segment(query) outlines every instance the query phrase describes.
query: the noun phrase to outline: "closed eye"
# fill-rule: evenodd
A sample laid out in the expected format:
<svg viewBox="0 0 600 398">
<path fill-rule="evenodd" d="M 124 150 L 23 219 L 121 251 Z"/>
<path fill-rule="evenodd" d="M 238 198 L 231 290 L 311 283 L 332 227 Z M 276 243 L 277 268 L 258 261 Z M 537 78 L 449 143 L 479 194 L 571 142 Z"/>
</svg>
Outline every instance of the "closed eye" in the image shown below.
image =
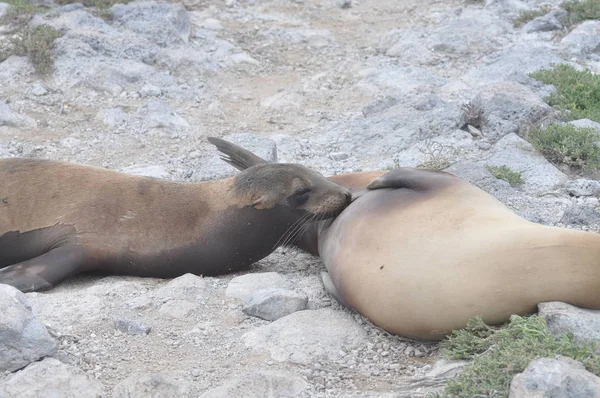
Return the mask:
<svg viewBox="0 0 600 398">
<path fill-rule="evenodd" d="M 303 205 L 309 198 L 311 190 L 309 189 L 304 189 L 297 191 L 294 195 L 294 201 L 297 207 L 298 206 Z"/>
</svg>

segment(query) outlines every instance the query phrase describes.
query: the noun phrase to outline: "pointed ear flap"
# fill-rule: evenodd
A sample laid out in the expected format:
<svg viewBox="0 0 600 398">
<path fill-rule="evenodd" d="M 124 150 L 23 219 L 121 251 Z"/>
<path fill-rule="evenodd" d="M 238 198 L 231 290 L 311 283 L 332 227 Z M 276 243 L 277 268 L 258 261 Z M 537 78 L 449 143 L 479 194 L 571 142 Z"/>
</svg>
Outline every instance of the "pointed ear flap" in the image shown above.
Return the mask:
<svg viewBox="0 0 600 398">
<path fill-rule="evenodd" d="M 266 200 L 265 195 L 262 195 L 256 199 L 252 202 L 252 207 L 256 209 L 264 209 Z"/>
<path fill-rule="evenodd" d="M 277 203 L 277 196 L 275 195 L 264 194 L 253 200 L 252 205 L 253 208 L 258 209 L 269 209 L 274 207 Z"/>
</svg>

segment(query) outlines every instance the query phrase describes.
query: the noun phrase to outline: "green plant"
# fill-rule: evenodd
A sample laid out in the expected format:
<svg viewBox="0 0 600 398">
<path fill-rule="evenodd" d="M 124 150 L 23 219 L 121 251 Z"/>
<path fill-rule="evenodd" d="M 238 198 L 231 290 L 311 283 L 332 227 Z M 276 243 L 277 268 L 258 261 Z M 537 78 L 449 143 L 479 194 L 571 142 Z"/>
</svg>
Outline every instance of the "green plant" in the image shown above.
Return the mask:
<svg viewBox="0 0 600 398">
<path fill-rule="evenodd" d="M 93 7 L 103 9 L 107 9 L 118 3 L 126 4 L 134 0 L 58 0 L 57 3 L 62 5 L 66 4 L 75 3 L 81 3 L 87 7 Z"/>
<path fill-rule="evenodd" d="M 556 91 L 545 99 L 548 104 L 557 108 L 565 112 L 567 117 L 571 119 L 576 119 L 587 118 L 600 123 L 600 75 L 597 75 L 588 70 L 579 71 L 567 64 L 559 64 L 554 66 L 552 70 L 540 70 L 530 74 L 531 77 L 546 84 L 551 84 L 556 87 Z"/>
<path fill-rule="evenodd" d="M 52 48 L 55 40 L 62 35 L 55 29 L 48 25 L 43 24 L 27 28 L 21 31 L 12 41 L 12 54 L 20 56 L 27 56 L 30 60 L 38 73 L 43 74 L 47 73 L 53 66 Z"/>
<path fill-rule="evenodd" d="M 573 167 L 589 171 L 597 169 L 600 165 L 600 146 L 597 144 L 600 139 L 600 134 L 593 128 L 579 127 L 568 124 L 553 124 L 544 129 L 536 129 L 531 131 L 529 137 L 530 142 L 547 158 L 551 161 L 566 164 Z"/>
<path fill-rule="evenodd" d="M 562 355 L 580 361 L 588 370 L 596 374 L 600 374 L 600 357 L 595 353 L 596 345 L 580 345 L 575 342 L 573 334 L 569 333 L 556 338 L 547 332 L 545 319 L 537 315 L 527 317 L 515 316 L 511 317 L 509 324 L 502 328 L 496 328 L 486 325 L 480 316 L 470 320 L 466 328 L 454 331 L 440 345 L 443 355 L 452 359 L 471 359 L 458 376 L 449 380 L 444 392 L 436 395 L 442 397 L 471 397 L 476 396 L 487 397 L 492 395 L 496 398 L 507 397 L 511 379 L 514 375 L 523 371 L 533 359 Z"/>
<path fill-rule="evenodd" d="M 600 19 L 600 0 L 566 0 L 560 6 L 568 12 L 568 23 L 572 25 L 584 20 L 593 19 Z"/>
<path fill-rule="evenodd" d="M 511 186 L 515 186 L 519 185 L 523 183 L 522 172 L 518 172 L 514 171 L 505 165 L 501 166 L 493 166 L 485 165 L 486 169 L 497 179 L 501 179 L 508 182 Z"/>
<path fill-rule="evenodd" d="M 9 23 L 24 24 L 28 22 L 35 13 L 41 10 L 41 8 L 30 0 L 4 0 L 5 3 L 9 4 L 9 7 L 6 13 L 2 18 L 1 22 L 5 23 Z"/>
<path fill-rule="evenodd" d="M 514 27 L 520 27 L 526 24 L 532 20 L 538 17 L 546 15 L 551 9 L 551 7 L 547 6 L 540 7 L 542 8 L 531 10 L 521 10 L 517 16 L 512 20 Z"/>
</svg>

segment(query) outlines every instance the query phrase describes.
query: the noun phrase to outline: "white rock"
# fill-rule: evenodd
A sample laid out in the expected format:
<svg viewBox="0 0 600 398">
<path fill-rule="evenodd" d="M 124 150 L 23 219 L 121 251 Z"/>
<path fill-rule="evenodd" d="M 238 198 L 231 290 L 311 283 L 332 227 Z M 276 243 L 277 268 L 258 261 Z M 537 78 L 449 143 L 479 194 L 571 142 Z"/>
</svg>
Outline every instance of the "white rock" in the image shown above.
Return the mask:
<svg viewBox="0 0 600 398">
<path fill-rule="evenodd" d="M 354 350 L 366 344 L 368 339 L 366 332 L 350 315 L 345 312 L 325 308 L 324 309 L 300 311 L 279 319 L 270 324 L 246 333 L 242 338 L 246 346 L 261 352 L 267 351 L 273 359 L 281 362 L 285 361 L 294 363 L 305 364 L 313 363 L 317 361 L 336 361 L 342 358 L 341 352 Z"/>
<path fill-rule="evenodd" d="M 78 398 L 100 398 L 103 396 L 104 388 L 102 384 L 86 374 L 80 369 L 70 365 L 65 364 L 53 358 L 47 358 L 42 361 L 29 365 L 24 369 L 8 377 L 4 382 L 0 382 L 0 397 L 38 398 L 43 397 Z"/>
<path fill-rule="evenodd" d="M 206 296 L 209 287 L 204 278 L 190 273 L 187 273 L 170 281 L 165 285 L 161 287 L 154 292 L 155 297 L 163 299 L 169 299 L 188 300 L 192 302 L 200 300 Z"/>
<path fill-rule="evenodd" d="M 108 109 L 104 109 L 99 111 L 96 116 L 96 120 L 97 120 L 110 127 L 114 127 L 118 126 L 122 124 L 126 121 L 127 117 L 121 108 L 110 108 Z"/>
<path fill-rule="evenodd" d="M 158 373 L 140 373 L 138 372 L 131 375 L 116 385 L 112 393 L 112 398 L 154 398 L 181 397 L 186 396 L 188 388 L 187 384 Z"/>
<path fill-rule="evenodd" d="M 192 312 L 197 311 L 198 305 L 192 302 L 185 300 L 171 300 L 168 301 L 160 307 L 159 312 L 161 315 L 172 318 L 177 319 L 183 318 L 189 316 Z"/>
<path fill-rule="evenodd" d="M 301 396 L 302 392 L 307 389 L 308 383 L 302 379 L 299 375 L 289 372 L 275 371 L 263 371 L 248 372 L 232 378 L 228 380 L 220 386 L 212 389 L 201 395 L 200 398 L 232 398 L 237 397 L 252 398 L 275 397 L 284 397 L 289 398 Z"/>
<path fill-rule="evenodd" d="M 261 273 L 251 273 L 234 277 L 229 283 L 224 294 L 228 297 L 245 300 L 253 293 L 260 290 L 270 288 L 285 288 L 287 284 L 285 279 L 279 274 L 275 272 L 263 272 Z"/>
</svg>

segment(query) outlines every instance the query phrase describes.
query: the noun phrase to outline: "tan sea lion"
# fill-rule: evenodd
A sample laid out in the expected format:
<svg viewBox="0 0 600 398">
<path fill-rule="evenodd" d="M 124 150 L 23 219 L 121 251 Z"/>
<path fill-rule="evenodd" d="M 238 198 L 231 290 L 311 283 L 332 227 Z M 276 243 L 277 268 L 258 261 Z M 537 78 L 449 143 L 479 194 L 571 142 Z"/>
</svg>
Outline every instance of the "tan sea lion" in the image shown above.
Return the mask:
<svg viewBox="0 0 600 398">
<path fill-rule="evenodd" d="M 16 158 L 0 159 L 0 283 L 12 285 L 23 291 L 37 291 L 49 289 L 68 277 L 82 272 L 96 270 L 112 274 L 170 278 L 187 273 L 214 275 L 239 270 L 265 257 L 300 230 L 306 222 L 334 217 L 350 203 L 350 191 L 329 181 L 319 174 L 303 166 L 291 164 L 263 164 L 251 167 L 234 177 L 216 181 L 185 183 L 131 175 L 106 169 L 49 160 Z"/>
<path fill-rule="evenodd" d="M 541 225 L 520 217 L 488 193 L 456 176 L 445 172 L 410 168 L 400 168 L 388 172 L 382 171 L 346 174 L 329 177 L 332 181 L 351 190 L 356 198 L 337 218 L 312 224 L 297 245 L 320 256 L 329 272 L 333 294 L 343 303 L 370 319 L 374 324 L 394 334 L 421 340 L 439 340 L 455 329 L 464 328 L 470 319 L 480 314 L 488 325 L 507 322 L 512 314 L 525 315 L 535 312 L 538 302 L 560 301 L 586 308 L 600 309 L 600 234 Z M 240 169 L 260 163 L 243 149 L 228 143 L 219 143 L 218 149 L 225 154 L 224 159 Z"/>
</svg>

